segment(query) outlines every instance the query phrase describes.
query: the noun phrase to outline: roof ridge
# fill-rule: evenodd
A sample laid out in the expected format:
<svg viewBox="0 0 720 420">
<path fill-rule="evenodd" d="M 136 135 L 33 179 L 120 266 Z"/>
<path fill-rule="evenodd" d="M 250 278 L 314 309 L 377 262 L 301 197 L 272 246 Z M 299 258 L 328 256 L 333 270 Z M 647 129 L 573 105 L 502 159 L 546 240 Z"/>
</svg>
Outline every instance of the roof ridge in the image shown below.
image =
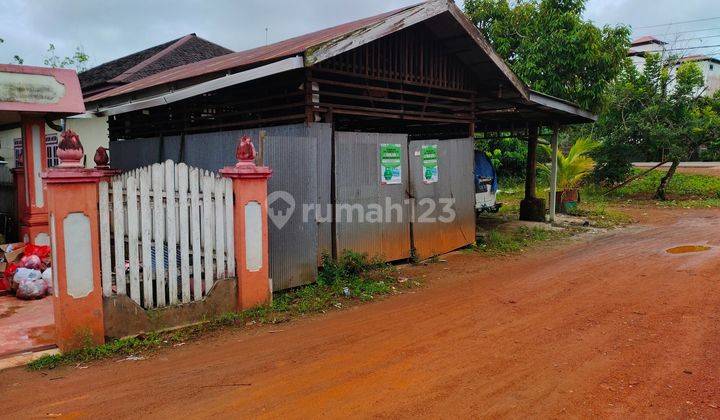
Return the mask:
<svg viewBox="0 0 720 420">
<path fill-rule="evenodd" d="M 194 37 L 197 37 L 195 33 L 191 33 L 178 39 L 169 46 L 132 67 L 126 70 L 119 75 L 107 81 L 107 83 L 122 83 L 124 82 L 142 69 L 164 57 L 187 42 Z"/>
</svg>

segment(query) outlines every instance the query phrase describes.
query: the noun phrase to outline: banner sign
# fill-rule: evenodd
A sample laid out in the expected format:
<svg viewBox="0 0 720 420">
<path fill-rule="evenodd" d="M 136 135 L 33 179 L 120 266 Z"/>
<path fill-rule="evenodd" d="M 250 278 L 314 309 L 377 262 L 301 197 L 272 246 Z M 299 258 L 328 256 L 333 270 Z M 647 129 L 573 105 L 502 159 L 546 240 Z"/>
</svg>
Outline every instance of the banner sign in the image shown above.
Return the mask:
<svg viewBox="0 0 720 420">
<path fill-rule="evenodd" d="M 423 177 L 423 181 L 425 184 L 429 184 L 438 182 L 438 145 L 423 145 L 421 148 L 421 161 Z"/>
<path fill-rule="evenodd" d="M 381 184 L 402 184 L 401 167 L 402 152 L 400 144 L 380 144 L 380 178 Z"/>
</svg>

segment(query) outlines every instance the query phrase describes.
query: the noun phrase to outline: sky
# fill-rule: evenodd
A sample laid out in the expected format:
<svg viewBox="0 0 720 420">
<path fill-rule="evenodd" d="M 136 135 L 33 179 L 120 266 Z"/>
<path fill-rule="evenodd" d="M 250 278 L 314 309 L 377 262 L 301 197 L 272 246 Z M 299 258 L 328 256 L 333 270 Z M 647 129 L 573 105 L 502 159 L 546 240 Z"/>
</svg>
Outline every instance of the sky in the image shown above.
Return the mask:
<svg viewBox="0 0 720 420">
<path fill-rule="evenodd" d="M 12 62 L 12 57 L 16 54 L 22 57 L 27 65 L 42 65 L 49 44 L 53 43 L 59 56 L 71 55 L 78 45 L 90 56 L 89 67 L 192 33 L 236 51 L 252 48 L 298 35 L 416 3 L 420 0 L 119 0 L 0 0 L 0 36 L 4 41 L 0 46 L 0 63 Z M 601 25 L 630 24 L 634 29 L 634 36 L 655 35 L 691 52 L 720 55 L 720 0 L 588 0 L 585 17 Z M 456 0 L 461 8 L 463 0 Z"/>
</svg>

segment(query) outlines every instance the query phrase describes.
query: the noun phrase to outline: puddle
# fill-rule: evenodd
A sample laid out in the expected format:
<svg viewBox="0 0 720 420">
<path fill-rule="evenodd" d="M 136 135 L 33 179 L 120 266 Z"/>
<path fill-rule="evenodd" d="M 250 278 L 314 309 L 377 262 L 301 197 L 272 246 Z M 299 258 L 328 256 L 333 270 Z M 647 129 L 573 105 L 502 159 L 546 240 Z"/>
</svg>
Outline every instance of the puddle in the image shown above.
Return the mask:
<svg viewBox="0 0 720 420">
<path fill-rule="evenodd" d="M 683 246 L 679 246 L 667 249 L 666 252 L 672 254 L 680 254 L 698 252 L 707 251 L 711 249 L 711 246 L 693 245 L 685 245 Z"/>
</svg>

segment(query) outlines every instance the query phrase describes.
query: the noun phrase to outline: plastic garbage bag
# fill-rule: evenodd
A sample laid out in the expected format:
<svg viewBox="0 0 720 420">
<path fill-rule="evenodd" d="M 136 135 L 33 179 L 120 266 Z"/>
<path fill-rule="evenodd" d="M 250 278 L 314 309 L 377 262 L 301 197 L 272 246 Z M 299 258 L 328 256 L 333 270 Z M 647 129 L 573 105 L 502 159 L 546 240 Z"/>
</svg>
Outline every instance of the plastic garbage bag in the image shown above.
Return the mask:
<svg viewBox="0 0 720 420">
<path fill-rule="evenodd" d="M 42 279 L 42 274 L 39 270 L 31 269 L 23 267 L 19 267 L 15 272 L 12 282 L 11 286 L 13 290 L 17 291 L 20 283 L 24 280 L 35 280 Z"/>
<path fill-rule="evenodd" d="M 21 265 L 26 268 L 28 268 L 38 270 L 40 269 L 42 263 L 40 257 L 36 255 L 27 255 L 21 258 Z"/>
<path fill-rule="evenodd" d="M 45 282 L 47 287 L 47 293 L 51 295 L 54 291 L 53 287 L 52 272 L 51 268 L 46 268 L 42 273 L 42 278 Z"/>
<path fill-rule="evenodd" d="M 29 300 L 36 299 L 40 299 L 46 296 L 48 291 L 47 285 L 45 281 L 41 278 L 37 278 L 33 279 L 24 279 L 19 281 L 17 290 L 16 295 L 19 299 Z"/>
</svg>

